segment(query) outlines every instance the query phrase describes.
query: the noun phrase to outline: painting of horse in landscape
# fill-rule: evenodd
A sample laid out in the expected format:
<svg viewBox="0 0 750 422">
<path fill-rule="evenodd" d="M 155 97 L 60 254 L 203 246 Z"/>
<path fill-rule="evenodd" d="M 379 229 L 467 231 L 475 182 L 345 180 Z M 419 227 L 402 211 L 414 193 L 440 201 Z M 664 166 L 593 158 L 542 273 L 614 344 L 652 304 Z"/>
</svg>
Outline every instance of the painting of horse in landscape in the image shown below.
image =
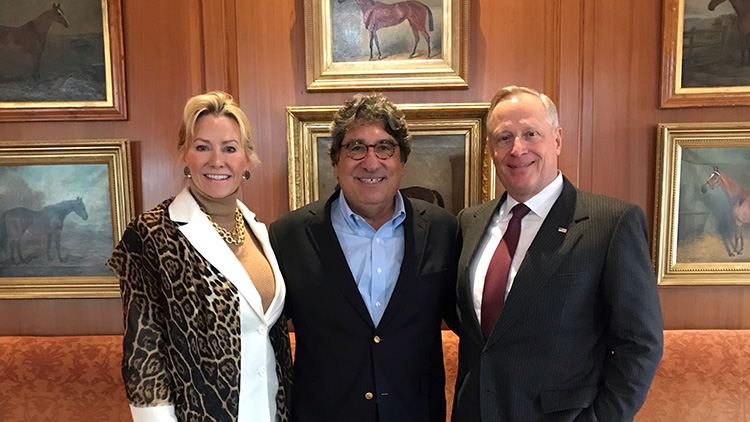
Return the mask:
<svg viewBox="0 0 750 422">
<path fill-rule="evenodd" d="M 362 10 L 364 25 L 369 33 L 369 40 L 370 60 L 373 60 L 373 41 L 378 51 L 377 60 L 383 59 L 377 32 L 381 29 L 397 25 L 405 21 L 409 22 L 414 38 L 414 45 L 409 58 L 415 57 L 421 34 L 427 45 L 428 52 L 427 59 L 432 57 L 429 31 L 434 31 L 433 15 L 431 9 L 422 2 L 415 0 L 409 0 L 388 4 L 371 0 L 354 0 Z M 338 0 L 340 4 L 347 0 Z"/>
<path fill-rule="evenodd" d="M 17 64 L 23 62 L 23 58 L 29 58 L 31 63 L 31 70 L 28 74 L 36 81 L 40 81 L 40 68 L 42 55 L 46 47 L 47 37 L 53 23 L 57 23 L 68 29 L 70 23 L 60 7 L 60 3 L 56 3 L 49 9 L 20 27 L 0 26 L 0 56 L 8 60 L 15 55 Z"/>
<path fill-rule="evenodd" d="M 111 276 L 111 271 L 104 265 L 114 245 L 115 234 L 111 198 L 109 165 L 105 163 L 62 164 L 0 165 L 0 286 L 4 278 L 50 277 Z"/>
<path fill-rule="evenodd" d="M 83 0 L 55 2 L 48 0 L 0 0 L 0 106 L 5 106 L 4 102 L 52 102 L 107 101 L 107 60 L 109 44 L 105 36 L 105 23 L 107 3 L 117 0 Z"/>
<path fill-rule="evenodd" d="M 728 255 L 732 257 L 743 253 L 744 243 L 743 228 L 745 224 L 750 223 L 750 190 L 743 188 L 733 179 L 724 173 L 720 172 L 717 166 L 706 181 L 701 187 L 701 191 L 705 193 L 718 187 L 722 188 L 729 202 L 733 224 L 730 234 L 724 238 L 724 242 Z"/>
<path fill-rule="evenodd" d="M 334 61 L 394 60 L 411 59 L 417 57 L 432 59 L 439 56 L 442 48 L 442 0 L 405 0 L 400 1 L 388 0 L 381 1 L 367 0 L 337 0 L 332 7 Z"/>
<path fill-rule="evenodd" d="M 71 200 L 67 200 L 45 207 L 38 211 L 34 211 L 24 207 L 17 207 L 4 212 L 0 216 L 0 253 L 8 246 L 11 264 L 16 265 L 28 263 L 33 257 L 24 257 L 22 250 L 22 242 L 25 234 L 27 239 L 33 235 L 37 238 L 46 237 L 46 249 L 48 262 L 53 260 L 52 250 L 53 242 L 57 253 L 57 261 L 64 262 L 67 258 L 63 258 L 60 239 L 66 217 L 71 213 L 75 213 L 83 220 L 88 220 L 88 213 L 81 197 Z"/>
<path fill-rule="evenodd" d="M 750 64 L 750 0 L 678 0 L 684 3 L 681 30 L 678 35 L 682 40 L 682 46 L 677 56 L 681 62 L 681 88 L 738 87 L 750 86 L 750 73 L 746 70 Z"/>
</svg>

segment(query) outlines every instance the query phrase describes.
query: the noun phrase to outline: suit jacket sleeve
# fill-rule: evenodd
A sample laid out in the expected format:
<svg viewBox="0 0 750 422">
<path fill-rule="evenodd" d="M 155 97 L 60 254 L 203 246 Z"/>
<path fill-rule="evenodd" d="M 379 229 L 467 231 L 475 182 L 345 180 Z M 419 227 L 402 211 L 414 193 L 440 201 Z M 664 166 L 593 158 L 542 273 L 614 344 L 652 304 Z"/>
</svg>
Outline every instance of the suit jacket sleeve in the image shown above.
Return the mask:
<svg viewBox="0 0 750 422">
<path fill-rule="evenodd" d="M 269 226 L 269 239 L 271 246 L 274 251 L 275 256 L 281 272 L 283 277 L 285 276 L 284 272 L 285 268 L 284 258 L 285 254 L 281 252 L 277 237 L 277 223 L 275 222 Z M 287 300 L 284 305 L 284 313 L 287 319 L 293 320 L 293 310 L 291 305 L 291 301 Z"/>
<path fill-rule="evenodd" d="M 610 323 L 606 339 L 609 352 L 605 359 L 598 394 L 592 406 L 598 421 L 617 421 L 632 420 L 644 402 L 663 352 L 663 326 L 661 310 L 655 278 L 651 265 L 648 244 L 648 228 L 644 214 L 638 206 L 631 205 L 620 218 L 611 240 L 604 264 L 602 284 L 603 299 L 608 310 Z"/>
<path fill-rule="evenodd" d="M 462 239 L 460 227 L 456 218 L 455 237 L 451 243 L 453 249 L 449 255 L 451 260 L 449 267 L 449 273 L 452 280 L 449 284 L 449 289 L 445 297 L 443 318 L 446 323 L 457 335 L 461 335 L 460 329 L 461 327 L 458 317 L 456 299 L 456 287 L 458 276 L 458 262 L 462 247 Z"/>
</svg>

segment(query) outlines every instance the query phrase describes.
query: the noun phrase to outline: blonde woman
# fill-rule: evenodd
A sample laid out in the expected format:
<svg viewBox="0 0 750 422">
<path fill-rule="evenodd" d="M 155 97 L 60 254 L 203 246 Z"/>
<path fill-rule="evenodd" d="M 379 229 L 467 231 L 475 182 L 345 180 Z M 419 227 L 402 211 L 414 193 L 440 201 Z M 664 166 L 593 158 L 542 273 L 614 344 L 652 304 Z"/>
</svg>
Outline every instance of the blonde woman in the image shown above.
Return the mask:
<svg viewBox="0 0 750 422">
<path fill-rule="evenodd" d="M 249 178 L 252 166 L 258 162 L 247 118 L 228 94 L 216 91 L 191 98 L 185 106 L 178 144 L 187 185 L 176 197 L 168 199 L 142 215 L 129 225 L 107 264 L 120 278 L 124 310 L 123 377 L 134 421 L 273 421 L 288 419 L 287 401 L 290 385 L 291 356 L 286 320 L 283 314 L 285 287 L 264 226 L 239 200 L 241 184 Z"/>
</svg>

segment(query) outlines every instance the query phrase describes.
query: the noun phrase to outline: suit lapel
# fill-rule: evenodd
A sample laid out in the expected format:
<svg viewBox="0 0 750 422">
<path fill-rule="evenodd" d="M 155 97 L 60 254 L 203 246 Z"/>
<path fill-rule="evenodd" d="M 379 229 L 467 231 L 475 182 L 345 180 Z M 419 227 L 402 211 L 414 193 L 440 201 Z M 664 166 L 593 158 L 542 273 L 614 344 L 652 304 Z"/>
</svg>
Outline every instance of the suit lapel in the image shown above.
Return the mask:
<svg viewBox="0 0 750 422">
<path fill-rule="evenodd" d="M 404 255 L 398 278 L 393 292 L 378 327 L 385 327 L 394 316 L 409 306 L 414 297 L 412 293 L 417 284 L 420 271 L 424 264 L 424 256 L 428 238 L 430 225 L 423 215 L 425 210 L 415 210 L 410 200 L 404 196 L 404 204 L 406 212 L 406 217 L 404 221 Z"/>
<path fill-rule="evenodd" d="M 457 303 L 460 316 L 464 323 L 464 327 L 470 321 L 470 329 L 469 334 L 474 336 L 477 341 L 481 343 L 485 341 L 473 304 L 473 293 L 470 285 L 471 275 L 471 264 L 474 260 L 477 253 L 480 242 L 487 231 L 493 216 L 498 207 L 505 201 L 507 194 L 504 193 L 501 197 L 479 206 L 472 210 L 470 215 L 462 216 L 462 231 L 463 251 L 472 251 L 470 255 L 462 256 L 458 267 L 463 269 L 459 276 L 457 288 Z"/>
<path fill-rule="evenodd" d="M 580 222 L 589 218 L 584 210 L 576 208 L 576 190 L 570 182 L 564 178 L 563 192 L 553 206 L 529 248 L 516 276 L 499 319 L 487 343 L 487 347 L 497 341 L 522 314 L 527 308 L 527 304 L 534 300 L 534 296 L 550 279 L 559 265 L 583 235 L 584 227 Z M 560 228 L 568 229 L 563 233 Z"/>
<path fill-rule="evenodd" d="M 186 187 L 175 199 L 169 207 L 169 215 L 173 221 L 187 223 L 180 226 L 179 229 L 197 251 L 234 285 L 260 319 L 265 320 L 261 299 L 247 273 L 242 265 L 200 209 L 197 203 Z"/>
<path fill-rule="evenodd" d="M 323 208 L 310 210 L 314 214 L 307 227 L 307 233 L 312 245 L 324 267 L 330 272 L 328 279 L 332 280 L 362 319 L 372 326 L 373 322 L 359 291 L 347 263 L 346 258 L 333 228 L 331 220 L 331 203 L 338 197 L 338 193 L 334 193 L 325 204 Z"/>
</svg>

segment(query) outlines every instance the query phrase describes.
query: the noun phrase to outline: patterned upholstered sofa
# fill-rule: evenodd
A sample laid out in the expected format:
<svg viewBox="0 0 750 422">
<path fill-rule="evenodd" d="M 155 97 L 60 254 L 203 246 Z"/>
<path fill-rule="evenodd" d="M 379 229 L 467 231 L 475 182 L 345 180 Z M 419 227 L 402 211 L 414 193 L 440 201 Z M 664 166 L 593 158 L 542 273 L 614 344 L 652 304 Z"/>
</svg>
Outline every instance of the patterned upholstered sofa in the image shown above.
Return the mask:
<svg viewBox="0 0 750 422">
<path fill-rule="evenodd" d="M 44 421 L 49 422 L 110 422 L 131 421 L 130 414 L 120 376 L 121 336 L 80 336 L 76 337 L 0 337 L 0 422 Z M 636 422 L 705 422 L 750 422 L 750 330 L 720 330 L 674 331 L 665 331 L 665 353 L 645 405 L 636 418 Z M 452 400 L 457 369 L 458 338 L 452 333 L 444 330 L 443 335 L 447 380 L 446 391 L 449 409 Z"/>
<path fill-rule="evenodd" d="M 635 422 L 699 422 L 750 422 L 750 330 L 666 330 L 665 335 L 665 345 L 663 357 L 643 408 L 635 418 Z"/>
<path fill-rule="evenodd" d="M 0 422 L 87 422 L 132 421 L 120 373 L 121 348 L 122 336 L 77 336 L 73 337 L 0 337 Z"/>
</svg>

